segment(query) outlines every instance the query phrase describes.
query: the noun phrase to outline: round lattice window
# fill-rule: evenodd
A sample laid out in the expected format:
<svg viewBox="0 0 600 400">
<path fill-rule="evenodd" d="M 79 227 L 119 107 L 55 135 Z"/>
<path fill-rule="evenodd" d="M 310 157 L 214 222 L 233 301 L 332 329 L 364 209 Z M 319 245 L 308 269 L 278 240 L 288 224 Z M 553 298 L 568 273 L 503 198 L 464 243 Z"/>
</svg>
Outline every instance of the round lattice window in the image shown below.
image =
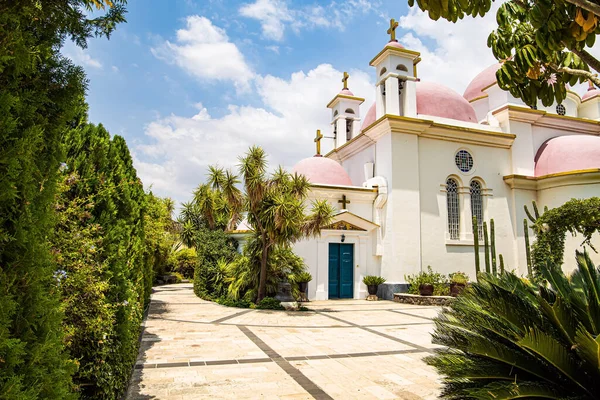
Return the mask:
<svg viewBox="0 0 600 400">
<path fill-rule="evenodd" d="M 459 170 L 465 173 L 470 172 L 473 167 L 473 158 L 471 154 L 467 151 L 465 150 L 461 150 L 455 154 L 455 163 Z"/>
<path fill-rule="evenodd" d="M 558 115 L 563 115 L 563 117 L 566 113 L 566 109 L 563 104 L 558 104 L 556 107 L 556 111 Z"/>
</svg>

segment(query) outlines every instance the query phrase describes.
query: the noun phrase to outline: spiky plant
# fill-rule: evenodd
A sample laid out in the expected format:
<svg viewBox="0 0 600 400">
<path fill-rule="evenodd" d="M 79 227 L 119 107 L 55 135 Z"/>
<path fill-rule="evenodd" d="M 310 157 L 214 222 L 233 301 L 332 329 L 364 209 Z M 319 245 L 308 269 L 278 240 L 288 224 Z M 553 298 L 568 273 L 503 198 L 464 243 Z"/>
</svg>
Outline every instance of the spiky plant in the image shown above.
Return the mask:
<svg viewBox="0 0 600 400">
<path fill-rule="evenodd" d="M 568 278 L 559 266 L 547 265 L 541 270 L 544 280 L 539 287 L 511 273 L 505 273 L 498 277 L 482 273 L 478 282 L 457 299 L 436 318 L 433 342 L 446 346 L 425 360 L 444 376 L 441 397 L 447 399 L 512 399 L 521 398 L 570 399 L 600 399 L 600 271 L 594 266 L 587 252 L 577 252 L 577 270 Z"/>
</svg>

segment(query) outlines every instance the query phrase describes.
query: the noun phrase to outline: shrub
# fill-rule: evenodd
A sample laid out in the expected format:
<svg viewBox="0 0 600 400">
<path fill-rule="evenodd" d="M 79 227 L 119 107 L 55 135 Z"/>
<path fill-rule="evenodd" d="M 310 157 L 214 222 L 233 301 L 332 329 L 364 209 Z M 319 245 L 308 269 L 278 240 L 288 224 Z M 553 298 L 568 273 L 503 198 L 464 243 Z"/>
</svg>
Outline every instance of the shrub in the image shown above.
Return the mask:
<svg viewBox="0 0 600 400">
<path fill-rule="evenodd" d="M 198 263 L 198 256 L 195 249 L 191 248 L 184 248 L 180 250 L 173 253 L 171 257 L 171 265 L 172 271 L 181 274 L 184 278 L 189 279 L 193 279 L 194 275 L 195 268 Z"/>
<path fill-rule="evenodd" d="M 457 272 L 449 274 L 450 281 L 451 283 L 464 284 L 466 285 L 469 281 L 469 279 L 468 275 L 462 272 Z"/>
<path fill-rule="evenodd" d="M 195 242 L 198 259 L 194 271 L 194 293 L 199 297 L 206 299 L 210 299 L 215 297 L 219 297 L 222 293 L 216 293 L 213 283 L 215 282 L 215 274 L 219 273 L 220 269 L 217 265 L 220 259 L 226 262 L 232 261 L 238 255 L 237 250 L 237 242 L 222 231 L 219 230 L 211 231 L 207 229 L 200 229 L 196 234 Z"/>
<path fill-rule="evenodd" d="M 383 284 L 386 280 L 385 278 L 378 276 L 373 276 L 369 275 L 364 277 L 363 278 L 363 283 L 368 286 L 374 285 L 377 286 Z"/>
<path fill-rule="evenodd" d="M 449 288 L 447 284 L 447 280 L 445 276 L 439 273 L 434 273 L 430 265 L 427 268 L 427 272 L 422 271 L 415 275 L 409 275 L 404 277 L 409 284 L 409 288 L 408 293 L 413 294 L 419 294 L 419 286 L 422 284 L 432 284 L 434 287 L 434 295 L 447 295 L 449 292 Z"/>
<path fill-rule="evenodd" d="M 281 305 L 280 301 L 275 299 L 276 298 L 268 297 L 263 298 L 260 302 L 256 304 L 256 309 L 265 309 L 280 310 L 284 310 L 285 308 Z"/>
<path fill-rule="evenodd" d="M 309 272 L 305 271 L 302 272 L 296 275 L 294 275 L 292 280 L 297 283 L 305 283 L 309 282 L 313 279 L 311 274 Z"/>
<path fill-rule="evenodd" d="M 434 343 L 446 346 L 436 350 L 437 355 L 427 358 L 426 362 L 435 367 L 444 376 L 442 397 L 449 399 L 512 399 L 517 398 L 600 399 L 599 339 L 600 329 L 600 270 L 595 267 L 587 253 L 577 253 L 577 268 L 570 277 L 566 277 L 559 265 L 549 262 L 539 271 L 544 280 L 541 285 L 535 285 L 511 273 L 505 273 L 498 277 L 483 273 L 467 292 L 458 298 L 435 319 Z"/>
</svg>

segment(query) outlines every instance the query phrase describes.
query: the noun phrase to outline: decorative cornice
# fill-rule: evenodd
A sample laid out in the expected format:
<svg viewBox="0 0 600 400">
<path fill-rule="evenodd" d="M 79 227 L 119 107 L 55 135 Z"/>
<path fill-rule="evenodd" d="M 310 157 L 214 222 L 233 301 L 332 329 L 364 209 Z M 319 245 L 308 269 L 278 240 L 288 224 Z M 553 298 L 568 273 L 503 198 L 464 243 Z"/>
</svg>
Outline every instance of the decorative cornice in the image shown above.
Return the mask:
<svg viewBox="0 0 600 400">
<path fill-rule="evenodd" d="M 412 50 L 405 49 L 401 49 L 397 47 L 387 45 L 370 61 L 369 65 L 372 66 L 379 64 L 381 58 L 391 53 L 398 53 L 396 54 L 407 56 L 413 60 L 414 60 L 420 57 L 420 53 Z"/>
<path fill-rule="evenodd" d="M 492 112 L 494 116 L 504 113 L 508 113 L 508 118 L 510 121 L 525 122 L 536 126 L 552 128 L 579 133 L 600 135 L 600 121 L 597 121 L 583 118 L 568 116 L 563 116 L 551 113 L 541 110 L 534 110 L 528 107 L 513 105 L 508 104 Z"/>
<path fill-rule="evenodd" d="M 559 187 L 595 184 L 600 184 L 600 168 L 594 168 L 596 169 L 576 170 L 546 175 L 538 177 L 520 175 L 508 175 L 503 177 L 504 181 L 513 189 L 533 190 L 535 191 L 549 189 Z"/>
<path fill-rule="evenodd" d="M 366 99 L 354 96 L 350 96 L 341 94 L 337 94 L 327 105 L 327 108 L 331 108 L 341 99 L 345 99 L 349 100 L 358 101 L 360 106 L 365 100 Z"/>
</svg>

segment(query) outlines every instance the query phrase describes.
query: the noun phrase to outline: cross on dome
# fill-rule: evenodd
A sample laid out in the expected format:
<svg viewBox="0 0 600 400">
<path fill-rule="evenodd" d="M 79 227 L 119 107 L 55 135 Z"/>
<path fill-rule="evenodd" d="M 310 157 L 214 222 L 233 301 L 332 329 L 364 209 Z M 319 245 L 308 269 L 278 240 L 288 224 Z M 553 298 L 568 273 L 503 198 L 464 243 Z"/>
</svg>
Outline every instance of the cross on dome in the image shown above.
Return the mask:
<svg viewBox="0 0 600 400">
<path fill-rule="evenodd" d="M 344 72 L 342 81 L 344 86 L 343 85 L 343 89 L 348 90 L 348 82 L 349 74 L 346 72 Z"/>
<path fill-rule="evenodd" d="M 320 130 L 317 130 L 316 132 L 316 136 L 314 140 L 314 141 L 316 144 L 316 152 L 315 156 L 321 156 L 321 144 L 320 142 L 323 137 Z"/>
<path fill-rule="evenodd" d="M 390 27 L 387 31 L 387 32 L 390 36 L 390 42 L 396 42 L 396 36 L 395 32 L 396 28 L 400 25 L 399 24 L 394 18 L 390 19 Z"/>
</svg>

